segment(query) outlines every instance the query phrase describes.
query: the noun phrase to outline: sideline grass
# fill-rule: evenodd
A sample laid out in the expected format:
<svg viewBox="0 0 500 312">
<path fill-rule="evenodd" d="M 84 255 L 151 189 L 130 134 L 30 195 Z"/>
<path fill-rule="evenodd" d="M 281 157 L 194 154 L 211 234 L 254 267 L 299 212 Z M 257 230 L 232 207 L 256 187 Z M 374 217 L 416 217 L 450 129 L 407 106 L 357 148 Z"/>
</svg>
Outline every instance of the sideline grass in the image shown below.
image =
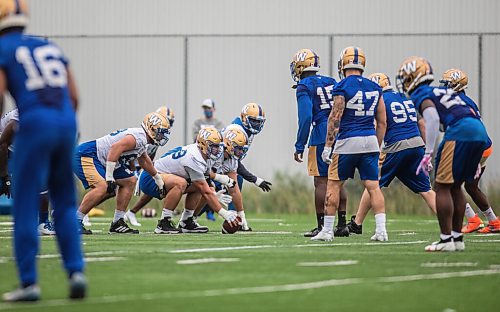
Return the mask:
<svg viewBox="0 0 500 312">
<path fill-rule="evenodd" d="M 0 303 L 0 310 L 31 311 L 148 311 L 160 309 L 174 311 L 289 311 L 355 309 L 359 311 L 460 311 L 496 310 L 500 281 L 500 235 L 470 236 L 466 238 L 466 251 L 462 253 L 432 254 L 423 252 L 423 246 L 437 238 L 437 223 L 432 217 L 399 217 L 389 220 L 389 244 L 369 242 L 374 226 L 370 219 L 364 226 L 364 235 L 337 239 L 330 243 L 312 243 L 301 234 L 312 226 L 313 217 L 304 215 L 249 215 L 249 221 L 255 232 L 232 235 L 219 234 L 220 219 L 215 223 L 200 219 L 201 223 L 208 224 L 213 232 L 203 235 L 152 235 L 156 220 L 142 219 L 141 234 L 134 236 L 106 235 L 110 218 L 94 218 L 92 229 L 103 231 L 84 238 L 84 248 L 88 259 L 87 272 L 90 283 L 89 299 L 78 304 L 65 300 L 67 283 L 58 260 L 55 256 L 57 249 L 53 238 L 42 238 L 39 267 L 43 299 L 40 303 L 32 305 L 9 305 Z M 8 291 L 17 285 L 15 266 L 12 259 L 10 223 L 8 217 L 0 217 L 0 292 Z"/>
</svg>

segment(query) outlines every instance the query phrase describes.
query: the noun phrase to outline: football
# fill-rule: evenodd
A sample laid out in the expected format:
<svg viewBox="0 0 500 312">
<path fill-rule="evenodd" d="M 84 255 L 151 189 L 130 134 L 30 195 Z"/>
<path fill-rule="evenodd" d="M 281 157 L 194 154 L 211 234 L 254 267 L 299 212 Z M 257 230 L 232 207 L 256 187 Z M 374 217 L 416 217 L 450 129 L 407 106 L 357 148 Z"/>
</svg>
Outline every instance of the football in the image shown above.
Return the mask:
<svg viewBox="0 0 500 312">
<path fill-rule="evenodd" d="M 141 210 L 142 217 L 147 218 L 152 218 L 156 216 L 156 210 L 152 208 L 145 208 Z"/>
<path fill-rule="evenodd" d="M 233 234 L 240 228 L 242 220 L 241 219 L 238 215 L 236 218 L 237 222 L 237 224 L 236 226 L 232 226 L 229 222 L 225 220 L 222 226 L 222 233 L 225 234 Z"/>
</svg>

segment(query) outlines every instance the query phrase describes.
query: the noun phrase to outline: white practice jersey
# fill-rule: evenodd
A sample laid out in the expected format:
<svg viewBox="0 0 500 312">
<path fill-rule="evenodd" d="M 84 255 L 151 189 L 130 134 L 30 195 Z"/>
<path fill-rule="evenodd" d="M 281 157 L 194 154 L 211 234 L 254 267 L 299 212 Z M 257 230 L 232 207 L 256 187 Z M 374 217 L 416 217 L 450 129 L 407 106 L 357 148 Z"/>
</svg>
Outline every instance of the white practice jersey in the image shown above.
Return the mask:
<svg viewBox="0 0 500 312">
<path fill-rule="evenodd" d="M 206 161 L 203 157 L 196 143 L 185 146 L 174 148 L 158 159 L 154 163 L 156 170 L 160 173 L 167 173 L 182 177 L 186 179 L 190 179 L 192 178 L 186 169 L 189 168 L 203 176 L 207 171 L 208 166 Z"/>
<path fill-rule="evenodd" d="M 214 168 L 218 174 L 227 174 L 230 172 L 236 172 L 238 167 L 238 160 L 230 157 L 229 159 L 224 158 L 224 152 L 223 155 L 218 159 L 214 161 L 212 160 L 209 161 L 209 168 Z"/>
<path fill-rule="evenodd" d="M 7 113 L 3 116 L 2 117 L 0 121 L 0 136 L 10 121 L 19 121 L 18 110 L 19 109 L 15 109 Z M 8 147 L 10 151 L 13 151 L 13 149 L 12 145 Z"/>
<path fill-rule="evenodd" d="M 147 141 L 147 137 L 145 131 L 141 128 L 128 128 L 124 129 L 118 130 L 110 134 L 100 138 L 96 140 L 97 153 L 99 161 L 104 165 L 106 163 L 109 152 L 113 144 L 119 141 L 128 135 L 132 135 L 136 141 L 136 147 L 133 149 L 122 153 L 118 160 L 116 168 L 118 168 L 122 165 L 128 167 L 129 162 L 135 160 L 146 152 L 148 142 Z"/>
</svg>

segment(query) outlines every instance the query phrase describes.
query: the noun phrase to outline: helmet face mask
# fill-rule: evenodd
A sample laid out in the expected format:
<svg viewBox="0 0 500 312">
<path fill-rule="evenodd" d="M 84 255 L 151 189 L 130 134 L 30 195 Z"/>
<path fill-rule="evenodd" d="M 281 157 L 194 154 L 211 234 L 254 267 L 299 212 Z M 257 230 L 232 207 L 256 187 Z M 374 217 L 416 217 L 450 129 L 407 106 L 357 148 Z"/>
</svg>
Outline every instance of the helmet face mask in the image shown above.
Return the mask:
<svg viewBox="0 0 500 312">
<path fill-rule="evenodd" d="M 238 160 L 242 159 L 245 157 L 248 150 L 248 145 L 240 146 L 235 143 L 233 143 L 233 157 Z"/>
<path fill-rule="evenodd" d="M 240 126 L 236 125 L 229 125 L 224 131 L 224 144 L 225 150 L 230 157 L 237 160 L 243 159 L 245 157 L 248 150 L 248 138 L 245 132 Z"/>
<path fill-rule="evenodd" d="M 266 119 L 265 114 L 261 106 L 255 103 L 247 103 L 243 108 L 241 114 L 241 119 L 242 125 L 244 129 L 252 134 L 258 134 L 262 129 L 264 125 Z"/>
<path fill-rule="evenodd" d="M 253 133 L 254 134 L 258 134 L 262 129 L 264 125 L 265 121 L 265 119 L 252 117 L 253 116 L 248 116 L 247 119 L 248 120 L 247 122 L 249 131 Z"/>
<path fill-rule="evenodd" d="M 163 146 L 166 145 L 169 140 L 170 136 L 170 129 L 162 128 L 158 128 L 156 132 L 156 137 L 155 139 L 159 146 Z"/>
<path fill-rule="evenodd" d="M 209 144 L 208 145 L 208 157 L 213 160 L 216 160 L 220 158 L 221 157 L 224 150 L 223 149 L 223 144 L 221 143 L 217 144 L 213 143 Z"/>
</svg>

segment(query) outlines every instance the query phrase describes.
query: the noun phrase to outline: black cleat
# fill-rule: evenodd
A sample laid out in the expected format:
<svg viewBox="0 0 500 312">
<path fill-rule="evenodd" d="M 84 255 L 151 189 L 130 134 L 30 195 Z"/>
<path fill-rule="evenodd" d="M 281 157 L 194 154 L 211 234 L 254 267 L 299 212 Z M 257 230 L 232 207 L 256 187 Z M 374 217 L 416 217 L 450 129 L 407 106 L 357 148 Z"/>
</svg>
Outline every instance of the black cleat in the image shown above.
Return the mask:
<svg viewBox="0 0 500 312">
<path fill-rule="evenodd" d="M 84 274 L 80 272 L 74 272 L 70 278 L 70 289 L 69 298 L 72 299 L 82 299 L 86 297 L 87 283 L 87 281 Z"/>
<path fill-rule="evenodd" d="M 111 234 L 139 234 L 139 230 L 134 229 L 130 228 L 123 218 L 121 218 L 117 220 L 118 221 L 112 223 L 110 227 L 109 232 Z"/>
<path fill-rule="evenodd" d="M 310 231 L 303 234 L 305 238 L 306 237 L 313 237 L 317 235 L 321 230 L 320 228 L 315 228 Z"/>
<path fill-rule="evenodd" d="M 84 235 L 91 235 L 92 233 L 92 231 L 88 229 L 85 228 L 83 224 L 83 220 L 79 220 L 79 234 Z"/>
<path fill-rule="evenodd" d="M 251 232 L 252 230 L 252 228 L 247 226 L 245 229 L 243 226 L 240 226 L 238 230 L 238 231 L 245 232 Z"/>
<path fill-rule="evenodd" d="M 352 215 L 351 220 L 347 225 L 347 227 L 349 231 L 349 233 L 354 234 L 362 234 L 362 225 L 357 225 L 354 220 L 355 220 L 355 216 L 353 216 Z"/>
<path fill-rule="evenodd" d="M 337 225 L 334 230 L 334 237 L 348 237 L 350 233 L 347 225 Z"/>
<path fill-rule="evenodd" d="M 199 225 L 197 222 L 193 217 L 191 217 L 183 221 L 179 221 L 178 229 L 183 233 L 206 233 L 209 231 L 208 227 Z"/>
<path fill-rule="evenodd" d="M 157 226 L 154 231 L 155 234 L 178 234 L 182 233 L 180 229 L 176 228 L 176 227 L 174 223 L 170 217 L 166 217 L 160 220 L 159 219 Z"/>
</svg>

